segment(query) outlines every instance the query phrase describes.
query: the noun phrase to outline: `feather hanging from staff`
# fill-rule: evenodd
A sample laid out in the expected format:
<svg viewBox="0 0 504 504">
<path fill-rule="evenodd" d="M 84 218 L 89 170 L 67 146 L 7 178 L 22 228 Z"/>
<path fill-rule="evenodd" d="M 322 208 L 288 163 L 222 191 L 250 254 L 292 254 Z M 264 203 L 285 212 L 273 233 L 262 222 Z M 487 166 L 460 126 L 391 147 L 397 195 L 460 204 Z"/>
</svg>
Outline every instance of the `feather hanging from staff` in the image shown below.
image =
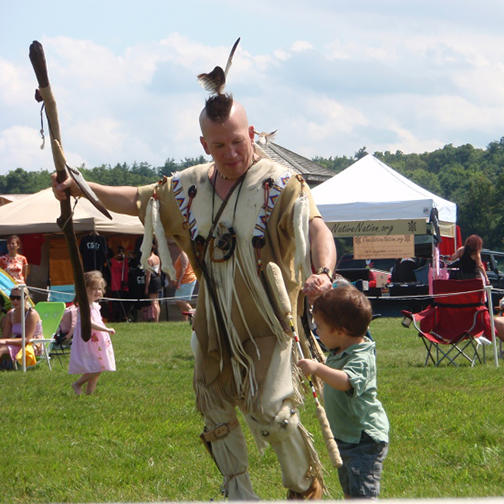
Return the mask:
<svg viewBox="0 0 504 504">
<path fill-rule="evenodd" d="M 210 73 L 200 73 L 197 77 L 201 85 L 208 91 L 213 94 L 219 95 L 223 95 L 227 75 L 231 65 L 234 53 L 240 41 L 239 37 L 233 45 L 224 70 L 220 66 L 216 66 Z"/>
</svg>

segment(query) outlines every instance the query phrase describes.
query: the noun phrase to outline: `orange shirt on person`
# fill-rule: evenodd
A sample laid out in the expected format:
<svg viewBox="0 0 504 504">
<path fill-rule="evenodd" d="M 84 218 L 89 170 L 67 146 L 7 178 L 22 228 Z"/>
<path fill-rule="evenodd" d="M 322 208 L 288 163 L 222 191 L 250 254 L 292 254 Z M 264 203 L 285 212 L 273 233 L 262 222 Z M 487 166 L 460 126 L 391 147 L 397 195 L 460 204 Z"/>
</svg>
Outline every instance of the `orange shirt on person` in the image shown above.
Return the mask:
<svg viewBox="0 0 504 504">
<path fill-rule="evenodd" d="M 189 261 L 187 267 L 184 272 L 180 284 L 185 284 L 194 282 L 197 278 Z M 176 279 L 180 278 L 182 266 L 181 261 L 181 256 L 179 255 L 176 260 L 174 264 L 176 275 Z"/>
</svg>

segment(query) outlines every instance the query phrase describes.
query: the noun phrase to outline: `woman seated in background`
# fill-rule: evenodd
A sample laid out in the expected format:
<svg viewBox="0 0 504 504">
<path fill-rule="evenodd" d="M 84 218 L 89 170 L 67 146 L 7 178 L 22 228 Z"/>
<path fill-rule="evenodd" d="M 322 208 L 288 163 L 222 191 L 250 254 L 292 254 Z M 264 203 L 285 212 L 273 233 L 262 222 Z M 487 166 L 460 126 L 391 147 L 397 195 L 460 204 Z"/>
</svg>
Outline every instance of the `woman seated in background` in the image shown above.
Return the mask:
<svg viewBox="0 0 504 504">
<path fill-rule="evenodd" d="M 475 234 L 471 234 L 465 241 L 464 246 L 459 248 L 450 259 L 454 262 L 449 265 L 450 268 L 458 268 L 458 270 L 452 272 L 450 277 L 454 279 L 469 279 L 481 277 L 488 286 L 489 282 L 486 271 L 481 259 L 481 251 L 483 247 L 483 242 L 481 237 Z"/>
<path fill-rule="evenodd" d="M 57 332 L 55 336 L 55 340 L 58 345 L 68 345 L 71 343 L 73 335 L 77 320 L 78 309 L 76 305 L 74 299 L 74 302 L 65 308 L 64 313 L 60 322 Z"/>
<path fill-rule="evenodd" d="M 468 237 L 465 241 L 464 246 L 459 248 L 453 255 L 451 259 L 456 261 L 449 265 L 450 268 L 458 268 L 458 271 L 452 271 L 449 278 L 458 279 L 465 279 L 482 278 L 486 285 L 490 284 L 485 268 L 481 259 L 481 251 L 483 247 L 483 242 L 480 236 L 473 234 Z M 500 339 L 504 341 L 504 317 L 499 314 L 494 317 L 494 324 L 496 336 Z"/>
<path fill-rule="evenodd" d="M 4 323 L 3 332 L 3 337 L 0 341 L 0 367 L 5 368 L 12 368 L 16 355 L 22 347 L 22 326 L 21 314 L 22 310 L 21 301 L 21 289 L 16 287 L 11 290 L 10 299 L 13 308 L 7 312 Z M 33 339 L 42 338 L 42 323 L 39 315 L 35 309 L 30 306 L 28 289 L 24 287 L 25 315 L 25 343 L 29 343 Z M 34 346 L 35 354 L 40 356 L 42 348 L 40 343 Z"/>
</svg>

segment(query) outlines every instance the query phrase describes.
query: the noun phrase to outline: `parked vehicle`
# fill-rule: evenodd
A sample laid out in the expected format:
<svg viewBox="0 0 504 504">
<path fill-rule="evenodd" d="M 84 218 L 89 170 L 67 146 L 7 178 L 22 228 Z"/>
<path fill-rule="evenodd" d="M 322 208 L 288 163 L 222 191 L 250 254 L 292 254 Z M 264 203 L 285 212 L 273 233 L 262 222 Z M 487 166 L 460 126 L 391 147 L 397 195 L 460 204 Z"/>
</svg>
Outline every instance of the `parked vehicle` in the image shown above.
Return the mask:
<svg viewBox="0 0 504 504">
<path fill-rule="evenodd" d="M 504 252 L 486 249 L 482 249 L 481 254 L 482 261 L 486 269 L 487 276 L 493 288 L 492 293 L 492 301 L 494 308 L 494 312 L 499 312 L 499 302 L 504 296 Z"/>
<path fill-rule="evenodd" d="M 482 249 L 481 254 L 482 261 L 486 268 L 487 275 L 489 280 L 493 287 L 500 289 L 504 289 L 504 252 L 495 251 L 486 249 Z M 504 291 L 500 296 L 504 295 Z"/>
</svg>

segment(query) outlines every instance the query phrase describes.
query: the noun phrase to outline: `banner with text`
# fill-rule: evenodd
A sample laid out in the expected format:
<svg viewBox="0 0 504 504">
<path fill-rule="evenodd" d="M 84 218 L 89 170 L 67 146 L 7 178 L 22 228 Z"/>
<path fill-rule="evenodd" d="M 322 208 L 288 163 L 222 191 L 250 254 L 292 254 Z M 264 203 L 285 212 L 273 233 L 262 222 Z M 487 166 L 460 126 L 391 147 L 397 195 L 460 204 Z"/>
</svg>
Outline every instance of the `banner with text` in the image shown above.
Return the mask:
<svg viewBox="0 0 504 504">
<path fill-rule="evenodd" d="M 390 235 L 423 234 L 427 234 L 427 224 L 425 219 L 399 219 L 397 220 L 363 221 L 353 221 L 330 223 L 328 225 L 335 237 L 351 237 L 355 236 Z"/>
<path fill-rule="evenodd" d="M 353 238 L 354 259 L 369 259 L 414 257 L 414 234 L 404 234 L 402 235 L 372 236 L 357 236 Z"/>
</svg>

